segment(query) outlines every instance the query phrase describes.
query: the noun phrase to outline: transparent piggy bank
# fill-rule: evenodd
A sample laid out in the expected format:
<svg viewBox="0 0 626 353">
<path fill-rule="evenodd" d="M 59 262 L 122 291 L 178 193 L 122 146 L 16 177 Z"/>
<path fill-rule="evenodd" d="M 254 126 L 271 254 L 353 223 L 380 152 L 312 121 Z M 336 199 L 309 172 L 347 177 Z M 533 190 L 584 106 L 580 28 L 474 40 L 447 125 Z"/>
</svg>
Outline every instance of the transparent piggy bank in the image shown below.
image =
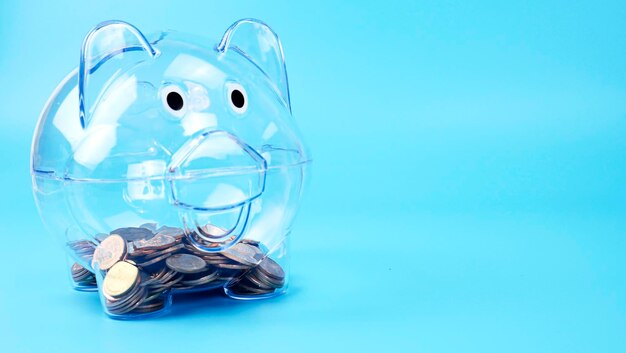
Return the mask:
<svg viewBox="0 0 626 353">
<path fill-rule="evenodd" d="M 288 285 L 288 243 L 292 222 L 300 201 L 310 159 L 291 114 L 289 90 L 281 44 L 275 33 L 261 21 L 246 19 L 232 25 L 219 42 L 170 32 L 146 36 L 130 24 L 118 21 L 103 22 L 89 33 L 83 43 L 79 66 L 60 83 L 45 106 L 35 131 L 32 152 L 32 179 L 35 198 L 44 223 L 67 249 L 69 273 L 75 288 L 84 291 L 98 291 L 104 311 L 111 317 L 125 319 L 165 313 L 170 309 L 173 295 L 183 292 L 207 291 L 207 295 L 222 293 L 236 299 L 268 298 L 284 293 Z"/>
</svg>

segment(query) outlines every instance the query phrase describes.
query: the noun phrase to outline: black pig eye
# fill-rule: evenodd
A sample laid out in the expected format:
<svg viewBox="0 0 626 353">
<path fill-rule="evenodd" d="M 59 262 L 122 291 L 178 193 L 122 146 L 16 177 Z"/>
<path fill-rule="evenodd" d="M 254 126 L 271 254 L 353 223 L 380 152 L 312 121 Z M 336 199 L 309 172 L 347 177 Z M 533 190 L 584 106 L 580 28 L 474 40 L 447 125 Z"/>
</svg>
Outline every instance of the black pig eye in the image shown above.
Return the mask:
<svg viewBox="0 0 626 353">
<path fill-rule="evenodd" d="M 243 86 L 237 83 L 228 83 L 228 97 L 231 107 L 236 113 L 241 114 L 245 113 L 247 109 L 248 103 L 247 94 Z"/>
<path fill-rule="evenodd" d="M 164 107 L 168 112 L 176 117 L 182 117 L 185 112 L 185 99 L 184 93 L 179 87 L 174 85 L 164 87 L 161 93 L 162 100 Z"/>
<path fill-rule="evenodd" d="M 174 111 L 178 111 L 182 109 L 184 104 L 182 96 L 177 92 L 172 92 L 168 93 L 166 98 L 168 106 Z"/>
<path fill-rule="evenodd" d="M 240 109 L 244 107 L 245 102 L 245 98 L 242 92 L 236 89 L 231 92 L 231 101 L 235 107 Z"/>
</svg>

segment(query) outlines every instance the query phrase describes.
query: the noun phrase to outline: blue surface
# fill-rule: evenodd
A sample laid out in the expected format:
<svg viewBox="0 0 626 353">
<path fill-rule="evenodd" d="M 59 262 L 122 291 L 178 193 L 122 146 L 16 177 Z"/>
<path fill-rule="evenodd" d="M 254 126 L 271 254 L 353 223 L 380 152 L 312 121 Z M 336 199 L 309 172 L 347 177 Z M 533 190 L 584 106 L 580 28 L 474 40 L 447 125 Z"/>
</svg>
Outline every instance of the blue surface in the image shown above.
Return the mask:
<svg viewBox="0 0 626 353">
<path fill-rule="evenodd" d="M 62 1 L 52 2 L 1 1 L 0 9 L 0 154 L 4 159 L 0 177 L 5 187 L 0 203 L 3 251 L 0 256 L 0 352 L 164 352 L 168 351 L 305 352 L 355 351 L 468 352 L 625 352 L 626 346 L 626 108 L 626 7 L 623 2 L 532 1 L 521 4 L 453 1 L 364 3 L 306 2 L 222 2 L 218 4 L 103 1 L 91 3 Z M 119 322 L 104 317 L 95 294 L 71 292 L 66 281 L 64 255 L 43 229 L 32 200 L 28 164 L 30 140 L 39 111 L 60 79 L 77 64 L 81 38 L 99 21 L 116 18 L 128 21 L 147 32 L 167 28 L 218 38 L 232 21 L 244 17 L 257 17 L 269 23 L 279 34 L 285 47 L 294 111 L 314 155 L 313 176 L 308 194 L 293 233 L 291 293 L 266 302 L 239 302 L 222 298 L 193 297 L 177 300 L 172 316 L 138 322 Z"/>
</svg>

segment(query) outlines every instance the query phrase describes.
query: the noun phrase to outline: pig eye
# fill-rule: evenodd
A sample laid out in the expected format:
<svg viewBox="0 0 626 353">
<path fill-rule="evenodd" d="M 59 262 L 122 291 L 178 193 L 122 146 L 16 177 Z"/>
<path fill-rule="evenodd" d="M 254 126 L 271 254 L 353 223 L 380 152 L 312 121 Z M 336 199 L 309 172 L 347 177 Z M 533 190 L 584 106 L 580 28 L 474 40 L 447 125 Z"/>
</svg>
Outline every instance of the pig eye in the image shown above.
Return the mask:
<svg viewBox="0 0 626 353">
<path fill-rule="evenodd" d="M 241 114 L 245 113 L 247 109 L 248 105 L 248 99 L 247 94 L 243 86 L 237 83 L 230 83 L 227 85 L 228 89 L 228 97 L 227 97 L 231 107 L 236 113 Z"/>
<path fill-rule="evenodd" d="M 176 117 L 182 117 L 186 111 L 185 100 L 185 96 L 183 91 L 179 87 L 174 85 L 170 85 L 163 88 L 161 92 L 161 97 L 164 107 L 168 112 Z"/>
</svg>

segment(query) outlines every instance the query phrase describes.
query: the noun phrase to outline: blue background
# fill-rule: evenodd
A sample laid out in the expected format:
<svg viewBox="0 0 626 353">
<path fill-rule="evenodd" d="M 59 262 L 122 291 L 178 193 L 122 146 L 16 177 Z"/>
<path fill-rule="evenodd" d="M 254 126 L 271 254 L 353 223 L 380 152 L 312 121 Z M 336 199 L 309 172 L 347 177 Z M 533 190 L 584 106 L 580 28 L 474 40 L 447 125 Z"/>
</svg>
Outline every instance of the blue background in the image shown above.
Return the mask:
<svg viewBox="0 0 626 353">
<path fill-rule="evenodd" d="M 0 177 L 4 188 L 0 202 L 0 352 L 121 352 L 160 351 L 315 352 L 341 351 L 482 352 L 624 352 L 626 348 L 626 163 L 626 4 L 622 1 L 546 1 L 469 3 L 465 1 L 357 2 L 314 1 L 246 2 L 15 1 L 0 1 Z M 57 83 L 77 64 L 82 37 L 100 20 L 123 19 L 148 32 L 169 28 L 217 39 L 233 21 L 252 16 L 268 22 L 280 35 L 286 52 L 294 112 L 315 159 L 310 187 L 293 232 L 291 293 L 265 302 L 239 302 L 221 298 L 196 297 L 177 300 L 172 315 L 140 322 L 116 322 L 103 315 L 96 295 L 69 290 L 62 251 L 44 231 L 32 199 L 29 174 L 29 147 L 38 114 Z"/>
</svg>

